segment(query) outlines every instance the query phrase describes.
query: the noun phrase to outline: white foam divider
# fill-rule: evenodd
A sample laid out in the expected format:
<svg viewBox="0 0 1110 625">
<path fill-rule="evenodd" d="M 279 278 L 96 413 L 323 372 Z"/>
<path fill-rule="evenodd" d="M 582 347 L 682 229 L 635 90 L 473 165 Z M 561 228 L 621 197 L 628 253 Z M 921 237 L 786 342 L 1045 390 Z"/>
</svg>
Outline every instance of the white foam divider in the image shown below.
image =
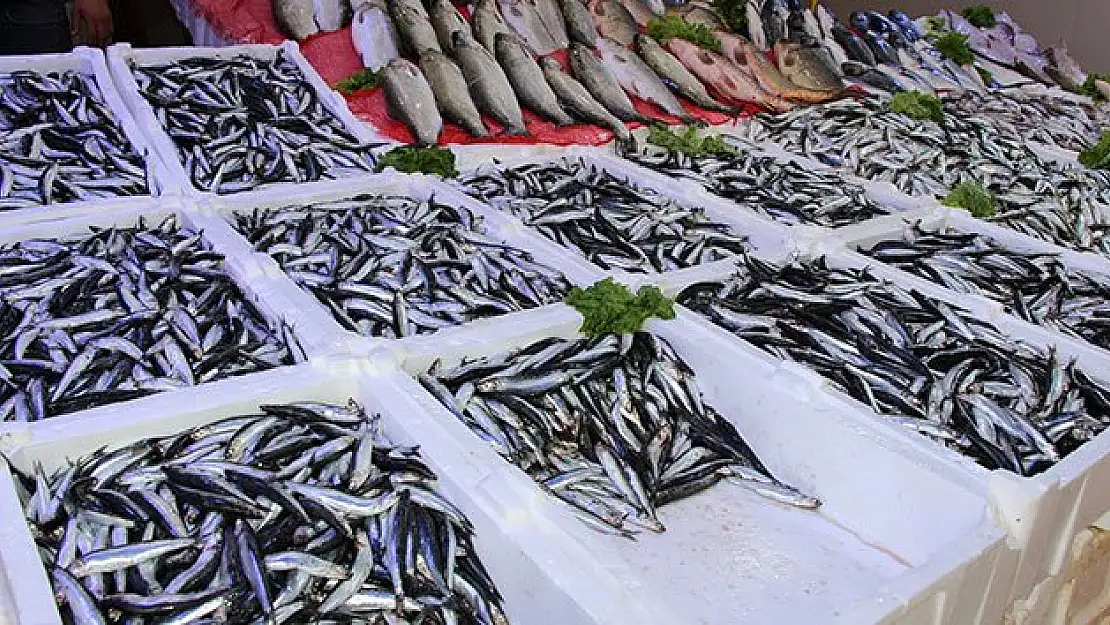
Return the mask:
<svg viewBox="0 0 1110 625">
<path fill-rule="evenodd" d="M 246 44 L 212 48 L 192 47 L 134 48 L 128 43 L 115 44 L 109 47 L 107 53 L 107 65 L 124 103 L 131 112 L 148 141 L 157 149 L 180 193 L 192 196 L 213 196 L 217 194 L 195 188 L 186 171 L 173 141 L 157 119 L 154 109 L 140 93 L 138 84 L 131 70 L 131 63 L 140 66 L 164 65 L 190 58 L 230 59 L 243 55 L 265 60 L 272 60 L 281 52 L 296 65 L 305 79 L 313 88 L 323 104 L 355 138 L 365 143 L 389 143 L 352 114 L 344 98 L 328 86 L 303 55 L 295 42 L 287 41 L 279 46 L 260 44 Z M 292 188 L 299 184 L 291 182 L 268 183 L 265 187 Z M 362 174 L 344 174 L 343 179 L 354 179 L 370 173 Z"/>
<path fill-rule="evenodd" d="M 40 73 L 75 71 L 93 78 L 105 103 L 114 116 L 123 133 L 148 164 L 147 171 L 153 176 L 148 182 L 150 192 L 148 196 L 138 196 L 129 199 L 138 199 L 178 193 L 176 178 L 161 157 L 161 153 L 142 130 L 127 106 L 110 73 L 103 52 L 98 49 L 80 46 L 67 53 L 31 55 L 0 56 L 0 73 L 19 71 L 32 71 Z M 97 211 L 100 204 L 129 198 L 101 199 L 49 205 L 4 213 L 0 215 L 16 212 L 35 216 L 41 219 L 51 219 Z"/>
</svg>

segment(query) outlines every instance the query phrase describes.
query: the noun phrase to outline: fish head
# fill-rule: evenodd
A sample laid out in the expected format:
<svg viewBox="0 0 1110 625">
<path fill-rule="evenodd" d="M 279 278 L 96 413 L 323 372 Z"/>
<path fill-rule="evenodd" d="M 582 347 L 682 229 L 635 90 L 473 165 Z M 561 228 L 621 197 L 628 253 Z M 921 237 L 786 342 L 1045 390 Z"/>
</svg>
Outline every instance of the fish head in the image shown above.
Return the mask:
<svg viewBox="0 0 1110 625">
<path fill-rule="evenodd" d="M 523 48 L 522 42 L 517 34 L 509 32 L 497 32 L 494 36 L 494 48 L 499 53 L 504 53 L 512 51 L 517 48 Z"/>
<path fill-rule="evenodd" d="M 401 57 L 392 58 L 387 65 L 387 70 L 400 73 L 406 76 L 415 76 L 419 73 L 419 69 L 415 64 L 408 60 Z"/>
</svg>

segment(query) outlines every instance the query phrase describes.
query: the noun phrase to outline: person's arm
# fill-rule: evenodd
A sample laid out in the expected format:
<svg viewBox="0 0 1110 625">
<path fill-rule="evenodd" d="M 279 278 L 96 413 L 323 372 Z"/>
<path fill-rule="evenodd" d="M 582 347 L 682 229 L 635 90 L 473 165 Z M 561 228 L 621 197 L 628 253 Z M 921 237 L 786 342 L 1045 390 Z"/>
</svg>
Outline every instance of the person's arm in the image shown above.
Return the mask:
<svg viewBox="0 0 1110 625">
<path fill-rule="evenodd" d="M 82 37 L 87 44 L 99 47 L 105 45 L 111 37 L 113 28 L 111 12 L 107 0 L 75 0 L 73 18 L 75 29 Z"/>
</svg>

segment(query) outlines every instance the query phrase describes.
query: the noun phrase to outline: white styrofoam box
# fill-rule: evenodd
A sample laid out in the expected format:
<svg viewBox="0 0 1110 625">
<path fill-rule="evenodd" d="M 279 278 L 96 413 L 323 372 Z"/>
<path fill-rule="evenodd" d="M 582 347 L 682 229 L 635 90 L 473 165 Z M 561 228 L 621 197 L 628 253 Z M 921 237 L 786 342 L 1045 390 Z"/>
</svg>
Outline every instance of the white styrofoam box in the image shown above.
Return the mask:
<svg viewBox="0 0 1110 625">
<path fill-rule="evenodd" d="M 668 340 L 694 371 L 707 402 L 729 420 L 776 476 L 825 502 L 819 511 L 797 510 L 764 500 L 742 487 L 725 483 L 659 510 L 667 531 L 660 535 L 644 535 L 635 542 L 597 533 L 580 522 L 560 503 L 543 494 L 522 471 L 516 471 L 520 488 L 531 488 L 553 522 L 623 581 L 638 602 L 657 614 L 681 614 L 681 620 L 656 619 L 652 622 L 717 623 L 811 623 L 835 621 L 860 625 L 903 612 L 938 585 L 953 597 L 938 613 L 973 617 L 952 622 L 993 623 L 979 618 L 985 596 L 980 588 L 960 587 L 961 580 L 993 580 L 1003 545 L 1004 532 L 990 524 L 982 495 L 971 493 L 962 474 L 937 465 L 935 458 L 916 444 L 861 422 L 821 395 L 793 386 L 793 377 L 776 369 L 773 362 L 737 341 L 721 340 L 716 332 L 693 321 L 691 314 L 681 310 L 678 321 L 651 321 L 648 329 Z M 581 318 L 567 306 L 557 305 L 535 311 L 513 327 L 485 328 L 421 350 L 406 349 L 403 366 L 410 372 L 424 371 L 437 359 L 448 367 L 464 358 L 493 355 L 549 337 L 575 338 Z M 412 380 L 409 392 L 421 396 L 431 416 L 475 457 L 492 465 L 508 464 Z M 986 617 L 1001 616 L 1002 601 Z"/>
<path fill-rule="evenodd" d="M 384 142 L 379 136 L 350 112 L 345 99 L 327 85 L 303 55 L 295 42 L 287 41 L 280 46 L 261 44 L 247 44 L 213 48 L 187 47 L 148 48 L 136 49 L 125 43 L 111 45 L 107 52 L 107 65 L 123 99 L 150 143 L 157 149 L 181 193 L 193 196 L 209 196 L 215 194 L 195 188 L 182 162 L 174 143 L 158 120 L 152 107 L 139 92 L 139 87 L 130 68 L 131 63 L 141 66 L 170 64 L 184 59 L 200 57 L 219 59 L 229 59 L 243 55 L 266 60 L 273 60 L 280 51 L 298 67 L 305 79 L 315 90 L 322 103 L 354 137 L 366 143 Z M 266 184 L 283 189 L 297 185 L 292 182 Z M 359 177 L 352 175 L 343 177 L 349 179 Z"/>
<path fill-rule="evenodd" d="M 91 228 L 134 227 L 143 219 L 148 226 L 154 226 L 171 216 L 175 216 L 179 227 L 198 230 L 213 250 L 224 255 L 224 270 L 241 291 L 244 301 L 251 302 L 275 330 L 283 320 L 292 326 L 299 340 L 302 336 L 298 328 L 298 320 L 292 316 L 293 310 L 272 287 L 252 258 L 227 249 L 224 239 L 204 216 L 184 206 L 180 198 L 164 197 L 155 199 L 148 198 L 152 205 L 137 208 L 130 201 L 118 204 L 106 203 L 105 210 L 99 213 L 46 222 L 36 221 L 0 228 L 0 246 L 38 238 L 65 239 L 88 236 Z M 37 427 L 42 423 L 28 424 L 0 421 L 0 437 L 5 432 Z M 323 349 L 310 350 L 311 344 L 302 347 L 307 357 L 322 355 Z"/>
<path fill-rule="evenodd" d="M 757 249 L 777 249 L 794 246 L 797 239 L 815 239 L 814 231 L 804 230 L 800 227 L 790 228 L 708 193 L 700 185 L 688 180 L 675 179 L 608 154 L 602 149 L 582 147 L 545 154 L 503 158 L 496 163 L 484 161 L 460 177 L 505 169 L 529 163 L 581 163 L 607 172 L 620 179 L 624 179 L 640 188 L 655 192 L 685 207 L 701 209 L 710 220 L 728 225 L 733 234 L 747 237 L 751 246 Z M 624 271 L 607 272 L 616 276 L 627 276 Z M 565 255 L 567 249 L 556 245 Z M 517 217 L 510 217 L 518 223 L 522 223 Z"/>
<path fill-rule="evenodd" d="M 200 214 L 195 218 L 224 248 L 240 258 L 251 258 L 265 276 L 269 292 L 286 305 L 299 336 L 310 351 L 318 353 L 362 353 L 375 346 L 397 342 L 406 343 L 439 342 L 452 333 L 465 332 L 473 324 L 511 323 L 512 314 L 478 320 L 432 333 L 399 339 L 365 337 L 342 327 L 329 310 L 310 293 L 294 283 L 268 254 L 256 251 L 229 221 L 234 213 L 248 214 L 256 210 L 267 211 L 293 205 L 304 205 L 353 197 L 361 194 L 397 196 L 420 200 L 434 200 L 448 205 L 465 207 L 482 220 L 482 226 L 492 238 L 530 253 L 535 260 L 560 272 L 574 285 L 587 286 L 603 278 L 605 273 L 561 247 L 524 227 L 519 221 L 468 196 L 434 176 L 410 175 L 388 172 L 361 178 L 317 182 L 295 187 L 275 188 L 224 197 L 214 197 L 197 203 Z"/>
<path fill-rule="evenodd" d="M 513 468 L 474 461 L 468 449 L 437 424 L 392 378 L 410 379 L 387 366 L 391 359 L 384 357 L 379 362 L 321 361 L 213 383 L 202 389 L 190 389 L 171 396 L 163 394 L 53 420 L 27 438 L 0 443 L 0 448 L 11 465 L 26 472 L 38 461 L 49 471 L 103 446 L 118 446 L 146 437 L 169 435 L 229 416 L 257 412 L 259 404 L 304 401 L 344 402 L 352 397 L 370 412 L 380 413 L 383 435 L 398 445 L 419 445 L 424 460 L 439 476 L 438 489 L 475 523 L 475 547 L 505 599 L 506 614 L 513 623 L 564 623 L 570 625 L 668 623 L 630 601 L 626 591 L 553 524 L 535 512 L 534 492 L 513 488 Z M 44 567 L 36 565 L 39 558 L 16 497 L 9 468 L 0 460 L 0 571 L 4 571 L 16 605 L 0 607 L 17 617 L 17 625 L 61 625 Z"/>
<path fill-rule="evenodd" d="M 928 449 L 935 457 L 936 465 L 964 473 L 968 484 L 990 501 L 994 518 L 1008 533 L 1011 546 L 1017 549 L 1015 577 L 1008 596 L 1011 600 L 1026 597 L 1036 585 L 1061 571 L 1068 546 L 1075 535 L 1110 509 L 1110 491 L 1094 485 L 1110 483 L 1110 431 L 1104 432 L 1041 474 L 1031 477 L 1021 477 L 1004 470 L 988 471 L 970 459 L 932 443 L 908 429 L 877 417 L 870 408 L 839 390 L 815 372 L 797 363 L 782 362 L 782 369 L 791 371 L 811 388 L 828 395 L 862 421 L 880 424 L 894 435 Z M 914 288 L 929 297 L 969 309 L 1015 341 L 1044 350 L 1053 349 L 1066 359 L 1075 361 L 1078 367 L 1092 378 L 1105 384 L 1110 382 L 1110 355 L 1087 344 L 992 310 L 985 299 L 977 301 L 889 267 L 854 252 L 840 252 L 826 255 L 828 266 L 836 268 L 870 268 L 875 276 L 907 288 Z M 696 280 L 712 278 L 708 275 L 660 276 L 657 280 L 665 292 L 674 293 Z M 720 341 L 741 341 L 723 329 L 716 328 Z M 714 325 L 708 319 L 698 318 L 703 327 Z M 723 265 L 715 270 L 728 270 Z"/>
<path fill-rule="evenodd" d="M 80 46 L 67 53 L 20 56 L 0 56 L 0 74 L 15 71 L 32 71 L 41 73 L 75 71 L 93 78 L 105 103 L 114 116 L 123 133 L 148 164 L 147 170 L 152 178 L 148 183 L 152 195 L 173 194 L 176 189 L 176 180 L 162 159 L 160 153 L 143 132 L 119 93 L 108 69 L 103 52 L 97 49 Z M 110 200 L 92 200 L 52 205 L 12 212 L 22 212 L 44 219 L 49 219 L 94 212 L 102 201 L 112 201 L 125 198 L 114 198 Z"/>
</svg>

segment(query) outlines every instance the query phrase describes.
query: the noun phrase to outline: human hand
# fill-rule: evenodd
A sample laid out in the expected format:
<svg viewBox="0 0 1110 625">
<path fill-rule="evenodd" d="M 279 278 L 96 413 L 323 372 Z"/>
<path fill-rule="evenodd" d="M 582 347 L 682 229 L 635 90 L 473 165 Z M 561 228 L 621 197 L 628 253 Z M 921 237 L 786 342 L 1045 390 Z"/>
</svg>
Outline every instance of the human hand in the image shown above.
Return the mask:
<svg viewBox="0 0 1110 625">
<path fill-rule="evenodd" d="M 107 0 L 75 0 L 73 15 L 75 30 L 88 45 L 100 47 L 106 44 L 111 39 L 113 27 L 111 12 Z"/>
</svg>

